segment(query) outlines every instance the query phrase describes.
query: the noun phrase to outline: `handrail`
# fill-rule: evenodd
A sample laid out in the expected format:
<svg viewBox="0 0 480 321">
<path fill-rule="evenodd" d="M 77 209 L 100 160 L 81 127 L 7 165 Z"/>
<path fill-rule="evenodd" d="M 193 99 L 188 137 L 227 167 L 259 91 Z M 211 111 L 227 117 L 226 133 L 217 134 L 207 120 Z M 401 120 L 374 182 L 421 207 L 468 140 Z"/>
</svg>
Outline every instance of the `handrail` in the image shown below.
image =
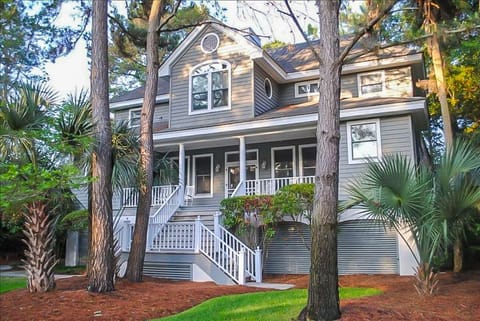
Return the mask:
<svg viewBox="0 0 480 321">
<path fill-rule="evenodd" d="M 150 216 L 150 224 L 162 224 L 167 223 L 169 219 L 170 219 L 181 204 L 181 190 L 180 186 L 176 186 L 172 193 L 168 196 L 164 202 L 154 214 Z"/>
<path fill-rule="evenodd" d="M 199 227 L 199 241 L 198 248 L 200 252 L 209 258 L 212 262 L 232 279 L 239 284 L 245 284 L 245 279 L 242 266 L 244 262 L 243 260 L 244 254 L 243 250 L 238 252 L 217 236 L 203 224 L 198 221 Z"/>
<path fill-rule="evenodd" d="M 220 239 L 226 243 L 237 252 L 243 251 L 245 254 L 245 273 L 256 281 L 258 280 L 257 272 L 261 273 L 261 271 L 256 271 L 255 259 L 256 253 L 240 240 L 233 234 L 223 227 L 223 226 L 219 225 Z"/>
<path fill-rule="evenodd" d="M 243 185 L 243 181 L 240 181 L 234 190 L 229 196 L 230 197 L 240 196 L 239 195 L 241 188 L 242 190 Z"/>
</svg>

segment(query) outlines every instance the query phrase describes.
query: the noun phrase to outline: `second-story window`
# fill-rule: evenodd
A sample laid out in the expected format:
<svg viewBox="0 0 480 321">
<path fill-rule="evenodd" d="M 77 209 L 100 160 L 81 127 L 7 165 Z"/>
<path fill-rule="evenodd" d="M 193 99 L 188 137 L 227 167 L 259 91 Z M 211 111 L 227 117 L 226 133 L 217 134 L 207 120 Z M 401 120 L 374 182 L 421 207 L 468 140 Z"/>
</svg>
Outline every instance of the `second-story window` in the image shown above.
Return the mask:
<svg viewBox="0 0 480 321">
<path fill-rule="evenodd" d="M 317 80 L 313 80 L 311 81 L 296 83 L 295 86 L 295 96 L 296 98 L 312 96 L 319 93 L 319 81 Z"/>
<path fill-rule="evenodd" d="M 385 83 L 383 70 L 378 72 L 374 72 L 359 74 L 358 75 L 359 96 L 364 97 L 373 96 L 377 96 L 384 91 Z"/>
<path fill-rule="evenodd" d="M 230 107 L 230 94 L 229 90 L 230 84 L 230 63 L 223 61 L 213 61 L 197 66 L 192 70 L 190 78 L 191 94 L 190 113 L 196 113 L 229 109 Z"/>
<path fill-rule="evenodd" d="M 140 125 L 141 113 L 141 109 L 139 108 L 137 109 L 131 109 L 129 112 L 129 126 L 133 128 L 134 127 L 139 127 Z"/>
</svg>

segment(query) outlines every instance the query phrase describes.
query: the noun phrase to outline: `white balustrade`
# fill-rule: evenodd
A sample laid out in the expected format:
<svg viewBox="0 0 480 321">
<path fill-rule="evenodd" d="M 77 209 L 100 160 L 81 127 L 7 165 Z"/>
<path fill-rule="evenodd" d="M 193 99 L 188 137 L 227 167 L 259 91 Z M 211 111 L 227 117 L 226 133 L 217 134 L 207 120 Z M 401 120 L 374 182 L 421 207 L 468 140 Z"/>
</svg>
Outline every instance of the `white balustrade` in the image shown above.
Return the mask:
<svg viewBox="0 0 480 321">
<path fill-rule="evenodd" d="M 168 251 L 190 251 L 194 250 L 195 244 L 195 223 L 188 222 L 184 223 L 151 224 L 149 224 L 149 232 L 151 236 L 151 243 L 147 245 L 148 248 L 155 251 L 167 250 Z"/>
<path fill-rule="evenodd" d="M 272 195 L 276 193 L 280 189 L 285 186 L 294 184 L 307 183 L 315 183 L 315 176 L 304 176 L 302 177 L 293 177 L 273 178 L 267 179 L 247 180 L 245 183 L 245 195 Z"/>
<path fill-rule="evenodd" d="M 178 185 L 166 185 L 162 186 L 152 186 L 152 201 L 151 205 L 154 206 L 158 205 L 162 205 L 168 197 L 175 189 Z M 122 195 L 122 205 L 125 207 L 134 207 L 138 206 L 139 196 L 138 188 L 134 188 L 130 187 L 131 188 L 124 188 Z"/>
<path fill-rule="evenodd" d="M 175 188 L 166 198 L 163 202 L 158 210 L 154 214 L 150 216 L 150 224 L 162 224 L 167 223 L 172 216 L 181 204 L 183 200 L 182 199 L 182 195 L 180 186 L 175 186 Z"/>
</svg>

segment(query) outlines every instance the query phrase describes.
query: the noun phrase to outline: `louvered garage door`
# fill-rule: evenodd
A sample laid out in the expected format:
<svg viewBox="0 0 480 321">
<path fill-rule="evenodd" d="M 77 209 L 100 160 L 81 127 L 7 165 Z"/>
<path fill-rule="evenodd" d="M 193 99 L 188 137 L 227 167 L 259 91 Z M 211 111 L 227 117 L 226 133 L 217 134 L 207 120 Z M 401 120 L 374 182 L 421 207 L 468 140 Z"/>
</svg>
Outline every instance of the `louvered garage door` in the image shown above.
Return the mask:
<svg viewBox="0 0 480 321">
<path fill-rule="evenodd" d="M 370 220 L 345 221 L 339 225 L 338 246 L 339 274 L 357 274 L 361 273 L 374 274 L 398 274 L 398 262 L 397 237 L 394 231 L 385 231 L 382 225 Z M 308 274 L 310 266 L 310 235 L 309 226 L 301 223 L 291 222 L 285 222 L 280 224 L 269 248 L 264 268 L 264 273 L 281 274 Z"/>
<path fill-rule="evenodd" d="M 386 231 L 382 224 L 369 220 L 356 220 L 344 222 L 340 224 L 338 239 L 338 265 L 340 274 L 356 274 L 360 273 L 371 274 L 399 274 L 398 257 L 397 236 L 395 231 L 389 230 Z"/>
<path fill-rule="evenodd" d="M 289 222 L 282 222 L 276 230 L 275 235 L 270 244 L 264 268 L 264 273 L 279 274 L 308 274 L 310 267 L 310 242 L 311 242 L 309 226 L 301 223 Z"/>
</svg>

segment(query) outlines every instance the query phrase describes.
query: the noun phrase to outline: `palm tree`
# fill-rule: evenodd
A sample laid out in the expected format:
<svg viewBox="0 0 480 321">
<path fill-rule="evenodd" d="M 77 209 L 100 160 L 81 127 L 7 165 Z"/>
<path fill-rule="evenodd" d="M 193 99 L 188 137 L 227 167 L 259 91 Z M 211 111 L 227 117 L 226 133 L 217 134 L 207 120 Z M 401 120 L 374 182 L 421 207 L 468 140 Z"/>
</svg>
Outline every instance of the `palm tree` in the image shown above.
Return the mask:
<svg viewBox="0 0 480 321">
<path fill-rule="evenodd" d="M 417 262 L 415 286 L 419 294 L 434 294 L 438 281 L 432 263 L 435 256 L 440 255 L 454 242 L 461 241 L 464 233 L 472 221 L 475 207 L 480 201 L 480 184 L 478 183 L 480 163 L 480 152 L 470 144 L 459 141 L 446 153 L 442 157 L 439 164 L 432 169 L 422 165 L 416 167 L 406 156 L 398 155 L 386 157 L 379 162 L 369 162 L 365 173 L 350 184 L 346 189 L 351 198 L 342 204 L 341 210 L 354 207 L 358 208 L 367 217 L 381 221 L 386 225 L 395 229 L 399 232 L 405 228 L 411 233 L 415 241 L 418 254 L 410 248 Z"/>
<path fill-rule="evenodd" d="M 48 127 L 50 117 L 48 112 L 55 104 L 55 93 L 43 83 L 23 83 L 16 89 L 0 107 L 0 156 L 2 160 L 2 174 L 6 175 L 7 180 L 2 183 L 2 193 L 5 198 L 2 203 L 4 207 L 3 211 L 21 213 L 24 218 L 24 225 L 23 229 L 27 248 L 25 252 L 24 267 L 27 273 L 28 285 L 30 292 L 42 292 L 50 290 L 55 287 L 53 268 L 57 262 L 54 254 L 53 223 L 52 214 L 54 206 L 47 195 L 55 189 L 62 183 L 51 157 L 51 150 L 49 145 L 50 131 Z"/>
</svg>

